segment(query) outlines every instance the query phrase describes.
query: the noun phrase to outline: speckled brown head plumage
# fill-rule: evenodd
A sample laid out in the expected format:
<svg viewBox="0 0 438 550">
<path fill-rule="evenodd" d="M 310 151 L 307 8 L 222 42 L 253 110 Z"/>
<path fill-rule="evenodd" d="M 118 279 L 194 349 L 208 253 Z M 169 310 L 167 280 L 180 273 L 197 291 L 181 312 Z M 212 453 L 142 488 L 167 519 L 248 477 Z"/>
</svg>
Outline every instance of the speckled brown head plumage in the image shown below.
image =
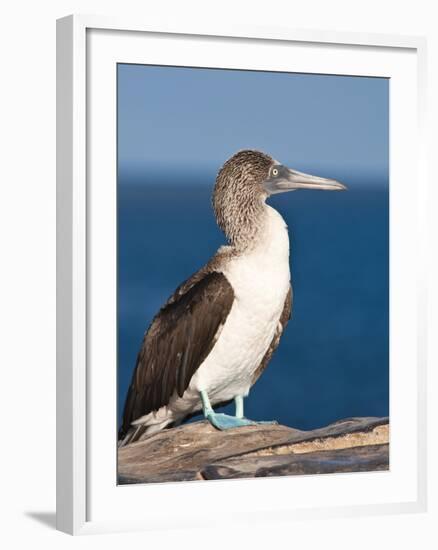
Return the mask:
<svg viewBox="0 0 438 550">
<path fill-rule="evenodd" d="M 218 224 L 232 244 L 236 246 L 245 244 L 254 237 L 263 218 L 264 202 L 267 196 L 262 184 L 268 178 L 271 167 L 276 163 L 270 156 L 262 152 L 253 150 L 245 150 L 237 153 L 227 160 L 218 173 L 213 195 L 213 206 Z"/>
<path fill-rule="evenodd" d="M 259 232 L 263 229 L 267 211 L 265 203 L 266 198 L 271 195 L 300 189 L 345 190 L 346 186 L 335 180 L 312 175 L 294 170 L 280 164 L 268 155 L 262 152 L 253 150 L 245 150 L 237 153 L 224 163 L 218 174 L 213 195 L 213 205 L 218 225 L 222 229 L 232 245 L 238 249 L 246 248 L 254 242 Z"/>
</svg>

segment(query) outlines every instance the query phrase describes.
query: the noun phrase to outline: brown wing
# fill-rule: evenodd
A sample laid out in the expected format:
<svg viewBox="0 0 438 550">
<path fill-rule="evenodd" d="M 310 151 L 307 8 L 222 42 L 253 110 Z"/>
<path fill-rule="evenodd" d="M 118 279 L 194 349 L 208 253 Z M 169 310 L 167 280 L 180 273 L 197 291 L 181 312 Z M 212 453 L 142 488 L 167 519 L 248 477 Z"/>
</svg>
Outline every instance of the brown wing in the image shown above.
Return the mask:
<svg viewBox="0 0 438 550">
<path fill-rule="evenodd" d="M 170 398 L 175 391 L 182 396 L 188 386 L 193 375 L 211 351 L 217 339 L 218 329 L 224 324 L 234 300 L 234 291 L 225 276 L 220 272 L 198 273 L 178 288 L 154 319 L 144 337 L 125 404 L 122 427 L 122 433 L 128 429 L 132 421 L 169 403 Z"/>
<path fill-rule="evenodd" d="M 256 382 L 263 372 L 267 366 L 274 352 L 277 348 L 279 344 L 282 334 L 288 322 L 291 317 L 292 303 L 292 288 L 290 287 L 285 301 L 283 310 L 273 339 L 259 366 L 255 372 L 252 379 L 252 385 Z"/>
</svg>

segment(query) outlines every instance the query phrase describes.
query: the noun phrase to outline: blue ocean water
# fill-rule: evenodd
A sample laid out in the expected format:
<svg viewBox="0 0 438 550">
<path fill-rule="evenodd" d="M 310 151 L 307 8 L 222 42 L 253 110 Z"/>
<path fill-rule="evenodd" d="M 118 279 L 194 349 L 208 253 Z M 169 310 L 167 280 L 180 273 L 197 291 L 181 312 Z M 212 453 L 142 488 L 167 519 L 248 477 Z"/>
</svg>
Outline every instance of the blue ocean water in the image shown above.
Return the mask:
<svg viewBox="0 0 438 550">
<path fill-rule="evenodd" d="M 254 387 L 245 403 L 246 417 L 262 420 L 274 420 L 301 429 L 312 429 L 345 417 L 360 416 L 381 416 L 389 414 L 389 311 L 388 306 L 389 248 L 389 201 L 387 180 L 371 183 L 350 178 L 347 174 L 342 180 L 349 185 L 349 192 L 338 193 L 303 191 L 274 196 L 269 203 L 279 210 L 289 226 L 291 242 L 291 268 L 294 292 L 293 315 L 269 367 Z M 143 334 L 157 310 L 178 285 L 207 261 L 225 239 L 215 224 L 210 198 L 214 177 L 209 173 L 196 175 L 175 185 L 172 178 L 159 175 L 149 182 L 125 172 L 119 176 L 118 198 L 118 405 L 120 417 Z"/>
</svg>

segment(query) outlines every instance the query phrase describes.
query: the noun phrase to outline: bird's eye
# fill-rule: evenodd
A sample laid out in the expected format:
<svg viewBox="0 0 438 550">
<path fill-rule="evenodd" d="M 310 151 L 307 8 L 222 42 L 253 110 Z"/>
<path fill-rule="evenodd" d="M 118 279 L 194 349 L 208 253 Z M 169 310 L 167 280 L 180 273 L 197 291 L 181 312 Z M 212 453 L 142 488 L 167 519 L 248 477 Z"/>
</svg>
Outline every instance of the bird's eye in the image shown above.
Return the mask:
<svg viewBox="0 0 438 550">
<path fill-rule="evenodd" d="M 277 168 L 274 168 L 272 171 L 272 175 L 275 176 L 277 176 L 279 172 Z"/>
</svg>

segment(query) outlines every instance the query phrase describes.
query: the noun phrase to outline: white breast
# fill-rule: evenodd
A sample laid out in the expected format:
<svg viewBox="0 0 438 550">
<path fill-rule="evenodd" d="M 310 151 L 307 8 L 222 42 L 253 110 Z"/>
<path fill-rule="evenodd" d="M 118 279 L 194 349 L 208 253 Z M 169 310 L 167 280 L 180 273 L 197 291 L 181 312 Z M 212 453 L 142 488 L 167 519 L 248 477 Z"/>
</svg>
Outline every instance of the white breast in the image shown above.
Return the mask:
<svg viewBox="0 0 438 550">
<path fill-rule="evenodd" d="M 273 208 L 266 206 L 266 221 L 256 245 L 252 251 L 232 259 L 222 271 L 234 289 L 235 299 L 231 310 L 215 347 L 193 377 L 189 388 L 197 392 L 202 389 L 207 391 L 213 404 L 222 401 L 230 399 L 239 394 L 246 394 L 249 390 L 253 373 L 257 369 L 273 338 L 283 309 L 290 282 L 289 255 L 289 239 L 286 225 L 280 214 Z"/>
</svg>

